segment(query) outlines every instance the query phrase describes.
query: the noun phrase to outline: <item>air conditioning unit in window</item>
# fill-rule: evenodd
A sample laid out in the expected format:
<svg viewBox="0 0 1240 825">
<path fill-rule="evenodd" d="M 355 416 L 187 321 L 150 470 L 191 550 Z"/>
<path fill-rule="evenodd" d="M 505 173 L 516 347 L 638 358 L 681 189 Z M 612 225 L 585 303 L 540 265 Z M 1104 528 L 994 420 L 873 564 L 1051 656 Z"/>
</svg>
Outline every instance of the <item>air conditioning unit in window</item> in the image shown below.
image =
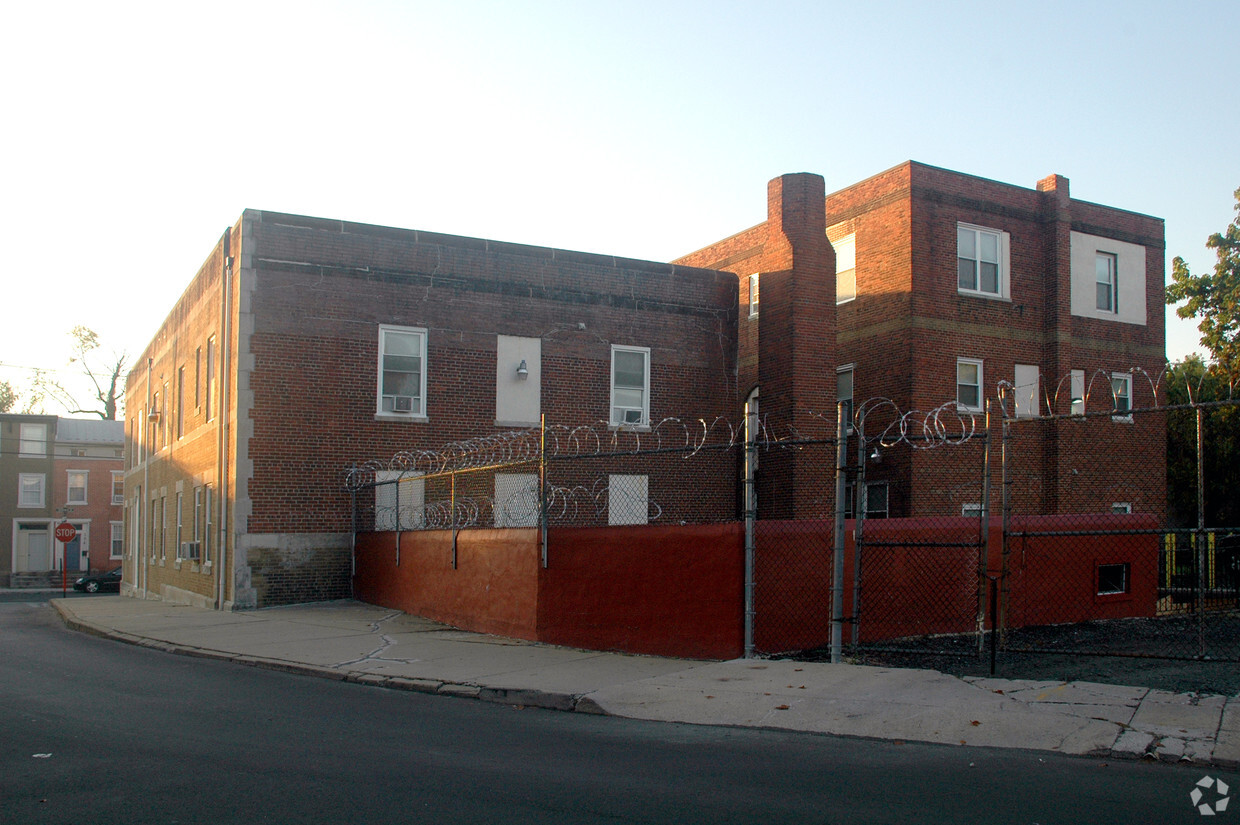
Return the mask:
<svg viewBox="0 0 1240 825">
<path fill-rule="evenodd" d="M 393 396 L 393 410 L 396 412 L 411 412 L 413 400 L 412 397 L 406 396 Z"/>
<path fill-rule="evenodd" d="M 182 559 L 198 560 L 201 555 L 201 542 L 193 541 L 180 543 L 178 557 Z"/>
</svg>

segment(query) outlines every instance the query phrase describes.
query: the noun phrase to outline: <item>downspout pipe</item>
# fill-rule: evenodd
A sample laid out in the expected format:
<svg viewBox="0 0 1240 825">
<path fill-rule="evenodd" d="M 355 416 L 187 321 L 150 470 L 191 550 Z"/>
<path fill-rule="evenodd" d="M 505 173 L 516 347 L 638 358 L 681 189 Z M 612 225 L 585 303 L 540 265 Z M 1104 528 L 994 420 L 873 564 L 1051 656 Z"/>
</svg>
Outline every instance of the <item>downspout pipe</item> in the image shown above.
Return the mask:
<svg viewBox="0 0 1240 825">
<path fill-rule="evenodd" d="M 219 415 L 217 465 L 218 539 L 217 543 L 216 610 L 223 610 L 226 598 L 226 576 L 229 569 L 229 561 L 227 539 L 229 532 L 228 516 L 230 509 L 227 502 L 230 494 L 229 481 L 229 443 L 232 358 L 231 291 L 234 260 L 231 250 L 231 228 L 227 228 L 223 238 L 224 265 L 222 275 L 221 304 L 221 338 L 219 364 L 220 389 L 218 395 L 220 407 Z"/>
<path fill-rule="evenodd" d="M 139 590 L 143 599 L 148 598 L 147 590 L 149 579 L 149 552 L 151 539 L 150 528 L 151 515 L 149 507 L 143 506 L 150 497 L 149 481 L 150 449 L 150 439 L 149 418 L 144 416 L 138 425 L 143 428 L 141 436 L 143 467 L 143 487 L 139 502 L 138 516 L 142 521 L 141 528 L 144 538 L 140 551 L 138 572 Z M 151 414 L 152 390 L 151 379 L 153 368 L 153 357 L 147 356 L 147 372 L 146 415 Z"/>
</svg>

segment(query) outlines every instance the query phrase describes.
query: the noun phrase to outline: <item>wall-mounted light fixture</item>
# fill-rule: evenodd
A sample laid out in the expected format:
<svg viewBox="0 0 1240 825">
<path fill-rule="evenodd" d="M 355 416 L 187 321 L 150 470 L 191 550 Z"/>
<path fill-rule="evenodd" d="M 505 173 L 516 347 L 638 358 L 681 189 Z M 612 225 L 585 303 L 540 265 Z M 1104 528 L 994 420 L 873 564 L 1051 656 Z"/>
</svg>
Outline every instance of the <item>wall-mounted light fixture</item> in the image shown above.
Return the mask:
<svg viewBox="0 0 1240 825">
<path fill-rule="evenodd" d="M 882 457 L 877 445 L 869 456 L 869 460 L 876 463 L 881 463 Z"/>
<path fill-rule="evenodd" d="M 526 360 L 522 359 L 516 369 L 516 377 L 521 380 L 527 379 L 529 372 Z"/>
</svg>

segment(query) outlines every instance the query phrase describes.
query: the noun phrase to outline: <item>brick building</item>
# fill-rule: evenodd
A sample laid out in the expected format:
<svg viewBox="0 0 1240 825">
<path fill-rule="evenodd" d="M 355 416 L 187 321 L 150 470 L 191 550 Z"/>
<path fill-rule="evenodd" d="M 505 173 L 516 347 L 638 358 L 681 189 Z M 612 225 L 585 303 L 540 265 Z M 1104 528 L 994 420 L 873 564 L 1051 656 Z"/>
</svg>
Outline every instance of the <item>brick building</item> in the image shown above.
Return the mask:
<svg viewBox="0 0 1240 825">
<path fill-rule="evenodd" d="M 805 411 L 829 436 L 837 399 L 889 398 L 898 409 L 980 408 L 1004 388 L 1012 417 L 1145 405 L 1138 374 L 1163 367 L 1163 225 L 1158 219 L 1070 199 L 1067 179 L 1054 175 L 1027 189 L 908 162 L 829 196 L 820 175 L 789 174 L 769 182 L 766 221 L 669 264 L 249 210 L 226 231 L 129 375 L 125 485 L 127 544 L 123 592 L 232 609 L 349 596 L 353 524 L 340 470 L 353 462 L 534 425 L 543 413 L 555 424 L 648 428 L 667 417 L 739 420 L 746 401 L 759 400 L 768 429 L 805 431 Z M 1019 435 L 1039 460 L 1019 490 L 1030 513 L 1097 511 L 1121 502 L 1094 500 L 1059 481 L 1088 446 L 1129 440 L 1136 429 L 1158 430 L 1158 420 L 1120 415 L 1074 427 L 1058 422 Z M 909 450 L 872 471 L 863 504 L 872 515 L 961 515 L 978 506 L 943 489 L 936 464 Z M 797 454 L 763 466 L 758 493 L 766 518 L 821 516 L 822 463 Z M 722 512 L 738 512 L 735 467 L 730 464 L 698 479 L 670 479 Z M 1122 492 L 1123 504 L 1160 515 L 1165 505 L 1161 446 L 1146 456 L 1149 471 Z M 660 498 L 653 473 L 627 490 L 639 500 Z"/>
<path fill-rule="evenodd" d="M 5 525 L 0 534 L 0 576 L 14 586 L 60 584 L 62 569 L 69 574 L 107 571 L 120 564 L 123 542 L 123 422 L 59 418 L 55 416 L 0 414 L 0 509 Z M 55 525 L 65 521 L 77 527 L 77 537 L 64 545 L 52 535 Z"/>
<path fill-rule="evenodd" d="M 402 450 L 435 449 L 451 441 L 538 425 L 542 413 L 562 425 L 602 422 L 644 429 L 668 416 L 712 416 L 735 399 L 736 280 L 731 275 L 689 267 L 249 210 L 222 237 L 128 377 L 129 445 L 125 484 L 131 553 L 125 559 L 123 592 L 206 605 L 249 607 L 350 596 L 351 514 L 342 469 L 359 460 L 385 459 Z M 731 503 L 730 480 L 714 481 Z"/>
<path fill-rule="evenodd" d="M 888 398 L 897 410 L 933 410 L 951 402 L 981 413 L 986 400 L 1006 395 L 1007 415 L 1019 419 L 1155 406 L 1153 381 L 1165 366 L 1163 221 L 1070 198 L 1067 178 L 1052 174 L 1029 190 L 908 161 L 827 196 L 821 176 L 809 174 L 784 175 L 768 184 L 768 220 L 674 262 L 730 271 L 740 278 L 738 385 L 744 397 L 760 393 L 762 415 L 776 426 L 790 424 L 798 412 L 831 410 L 837 399 Z M 1025 513 L 1092 512 L 1129 508 L 1162 516 L 1165 509 L 1165 453 L 1159 417 L 1106 414 L 1099 419 L 1061 420 L 1014 428 L 1019 448 L 1039 454 L 1036 469 L 1023 477 L 1015 492 Z M 871 469 L 865 503 L 873 515 L 911 516 L 972 513 L 980 502 L 954 496 L 940 483 L 942 457 L 926 451 L 904 450 Z M 1107 463 L 1108 447 L 1142 466 L 1139 476 L 1114 467 L 1127 477 L 1112 483 L 1070 487 L 1063 481 L 1085 464 Z M 816 482 L 810 471 L 787 461 L 759 485 L 804 491 Z M 811 496 L 779 496 L 793 515 Z M 867 433 L 888 424 L 879 413 Z M 1111 491 L 1107 500 L 1094 500 L 1100 487 Z"/>
</svg>

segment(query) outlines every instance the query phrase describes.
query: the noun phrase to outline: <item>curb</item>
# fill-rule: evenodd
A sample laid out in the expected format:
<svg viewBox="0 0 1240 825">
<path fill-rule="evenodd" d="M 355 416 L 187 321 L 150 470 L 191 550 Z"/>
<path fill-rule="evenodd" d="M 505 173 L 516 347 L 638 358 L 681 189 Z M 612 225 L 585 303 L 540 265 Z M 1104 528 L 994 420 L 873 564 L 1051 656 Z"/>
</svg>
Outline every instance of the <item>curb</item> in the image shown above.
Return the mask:
<svg viewBox="0 0 1240 825">
<path fill-rule="evenodd" d="M 588 694 L 579 695 L 533 689 L 506 688 L 447 682 L 432 679 L 384 675 L 355 671 L 344 671 L 322 666 L 180 645 L 121 632 L 82 620 L 55 601 L 50 602 L 67 628 L 89 635 L 178 655 L 221 661 L 270 670 L 367 686 L 452 697 L 473 699 L 520 708 L 530 707 L 563 712 L 574 712 L 603 716 L 614 716 Z M 1228 770 L 1240 769 L 1240 759 L 1220 758 L 1212 755 L 1199 761 L 1183 755 L 1173 759 L 1173 754 L 1157 747 L 1161 740 L 1152 734 L 1129 729 L 1122 732 L 1111 746 L 1088 753 L 1059 755 L 1098 759 L 1143 760 L 1197 767 L 1207 767 Z M 787 731 L 788 727 L 753 725 L 746 728 Z M 849 736 L 829 733 L 821 735 Z"/>
<path fill-rule="evenodd" d="M 592 700 L 587 700 L 582 708 L 580 698 L 571 694 L 533 689 L 513 689 L 444 682 L 438 680 L 396 676 L 392 677 L 356 671 L 343 671 L 327 667 L 175 644 L 121 632 L 82 620 L 53 601 L 53 605 L 67 629 L 85 634 L 172 654 L 233 663 L 259 668 L 375 687 L 479 700 L 516 707 L 536 707 L 551 710 L 569 712 L 578 711 L 599 715 L 609 715 Z"/>
</svg>

